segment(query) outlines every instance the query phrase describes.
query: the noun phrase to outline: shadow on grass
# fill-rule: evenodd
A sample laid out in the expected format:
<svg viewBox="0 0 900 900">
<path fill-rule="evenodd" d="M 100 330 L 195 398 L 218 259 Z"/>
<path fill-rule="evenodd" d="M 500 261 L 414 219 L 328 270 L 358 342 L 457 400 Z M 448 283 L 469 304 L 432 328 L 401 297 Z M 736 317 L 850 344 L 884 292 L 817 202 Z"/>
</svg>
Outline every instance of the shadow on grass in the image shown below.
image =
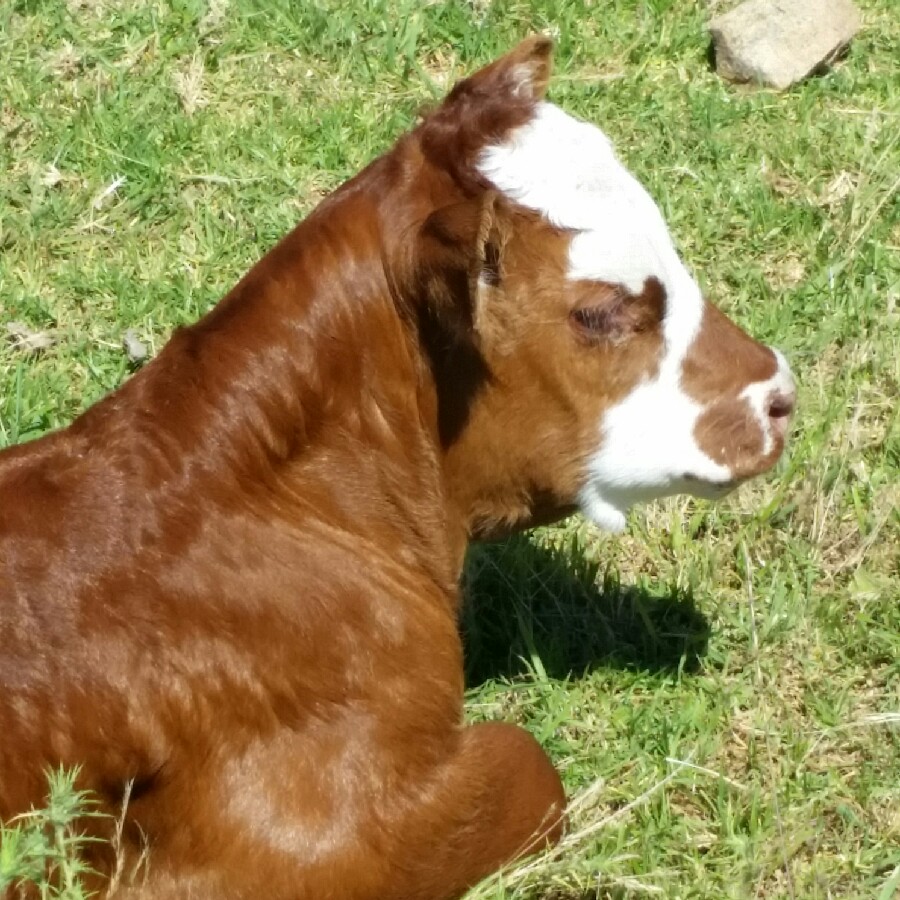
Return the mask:
<svg viewBox="0 0 900 900">
<path fill-rule="evenodd" d="M 556 679 L 581 674 L 598 666 L 646 671 L 671 672 L 696 670 L 707 647 L 710 625 L 687 592 L 658 597 L 641 588 L 621 585 L 614 573 L 601 574 L 599 565 L 587 559 L 576 544 L 566 550 L 546 547 L 523 535 L 501 543 L 471 547 L 464 574 L 462 624 L 465 645 L 467 686 L 475 687 L 487 680 L 524 674 L 538 662 L 548 676 Z"/>
</svg>

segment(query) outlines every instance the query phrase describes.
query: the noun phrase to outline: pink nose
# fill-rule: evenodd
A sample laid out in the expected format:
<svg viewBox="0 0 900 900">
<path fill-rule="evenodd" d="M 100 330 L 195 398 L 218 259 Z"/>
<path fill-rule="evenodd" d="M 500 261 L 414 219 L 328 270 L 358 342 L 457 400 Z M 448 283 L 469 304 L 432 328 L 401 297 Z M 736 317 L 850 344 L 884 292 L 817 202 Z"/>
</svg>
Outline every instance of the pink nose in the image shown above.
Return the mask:
<svg viewBox="0 0 900 900">
<path fill-rule="evenodd" d="M 768 415 L 773 428 L 779 433 L 784 435 L 796 404 L 796 391 L 792 389 L 788 391 L 777 390 L 768 398 Z"/>
</svg>

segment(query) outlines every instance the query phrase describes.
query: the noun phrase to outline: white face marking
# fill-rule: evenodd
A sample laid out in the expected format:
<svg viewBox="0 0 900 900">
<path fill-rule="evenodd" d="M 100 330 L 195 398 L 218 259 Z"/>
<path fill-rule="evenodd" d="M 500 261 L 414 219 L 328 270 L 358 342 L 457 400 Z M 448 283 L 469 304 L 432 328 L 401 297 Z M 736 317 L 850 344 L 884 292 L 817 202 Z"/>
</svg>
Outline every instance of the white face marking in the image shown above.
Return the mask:
<svg viewBox="0 0 900 900">
<path fill-rule="evenodd" d="M 552 224 L 578 232 L 570 243 L 568 277 L 623 284 L 634 293 L 642 292 L 646 278 L 656 277 L 665 288 L 664 350 L 657 377 L 641 384 L 617 406 L 607 411 L 599 426 L 598 449 L 588 463 L 588 480 L 582 491 L 581 502 L 585 515 L 609 530 L 622 530 L 626 512 L 633 503 L 684 491 L 696 492 L 732 481 L 730 469 L 714 462 L 700 449 L 692 433 L 702 408 L 682 391 L 680 383 L 683 361 L 699 330 L 703 312 L 702 292 L 679 258 L 660 211 L 647 192 L 619 161 L 608 138 L 596 127 L 576 119 L 551 104 L 542 103 L 531 121 L 515 131 L 505 143 L 485 149 L 478 168 L 498 189 L 518 203 L 543 213 Z"/>
<path fill-rule="evenodd" d="M 772 392 L 771 380 L 752 383 L 747 385 L 739 396 L 749 404 L 759 424 L 764 436 L 762 455 L 766 455 L 771 452 L 774 440 L 767 412 L 769 398 Z"/>
</svg>

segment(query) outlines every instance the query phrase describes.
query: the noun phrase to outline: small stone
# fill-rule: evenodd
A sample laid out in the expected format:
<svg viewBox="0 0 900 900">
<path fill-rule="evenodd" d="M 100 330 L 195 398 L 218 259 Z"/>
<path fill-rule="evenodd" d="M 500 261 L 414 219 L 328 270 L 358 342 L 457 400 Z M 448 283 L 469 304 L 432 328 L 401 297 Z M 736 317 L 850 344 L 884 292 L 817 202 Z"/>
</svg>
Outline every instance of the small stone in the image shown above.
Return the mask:
<svg viewBox="0 0 900 900">
<path fill-rule="evenodd" d="M 147 347 L 137 336 L 136 332 L 132 329 L 127 329 L 124 333 L 122 339 L 123 346 L 129 361 L 133 364 L 139 364 L 145 362 L 148 356 L 148 351 Z"/>
<path fill-rule="evenodd" d="M 709 27 L 714 44 L 717 71 L 726 79 L 739 82 L 751 81 L 781 89 L 789 87 L 835 59 L 860 28 L 861 20 L 859 12 L 850 0 L 747 0 L 734 9 L 711 20 Z"/>
</svg>

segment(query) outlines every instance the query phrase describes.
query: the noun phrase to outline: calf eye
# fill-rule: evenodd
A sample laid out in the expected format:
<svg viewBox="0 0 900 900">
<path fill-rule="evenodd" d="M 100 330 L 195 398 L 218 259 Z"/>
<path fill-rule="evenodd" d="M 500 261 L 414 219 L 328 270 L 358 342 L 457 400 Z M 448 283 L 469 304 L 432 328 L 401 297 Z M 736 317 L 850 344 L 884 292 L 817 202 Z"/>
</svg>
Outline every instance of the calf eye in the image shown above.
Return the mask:
<svg viewBox="0 0 900 900">
<path fill-rule="evenodd" d="M 604 285 L 598 290 L 596 285 L 583 303 L 571 310 L 570 319 L 575 329 L 582 337 L 592 341 L 603 339 L 610 340 L 620 340 L 629 331 L 630 317 L 626 309 L 633 300 L 625 290 L 611 285 Z"/>
<path fill-rule="evenodd" d="M 644 290 L 639 294 L 632 294 L 622 286 L 592 283 L 585 291 L 584 299 L 570 311 L 570 320 L 575 330 L 582 338 L 592 342 L 604 341 L 616 343 L 625 340 L 632 335 L 648 331 L 659 326 L 664 310 L 665 292 L 656 278 L 649 278 L 645 283 Z"/>
</svg>

